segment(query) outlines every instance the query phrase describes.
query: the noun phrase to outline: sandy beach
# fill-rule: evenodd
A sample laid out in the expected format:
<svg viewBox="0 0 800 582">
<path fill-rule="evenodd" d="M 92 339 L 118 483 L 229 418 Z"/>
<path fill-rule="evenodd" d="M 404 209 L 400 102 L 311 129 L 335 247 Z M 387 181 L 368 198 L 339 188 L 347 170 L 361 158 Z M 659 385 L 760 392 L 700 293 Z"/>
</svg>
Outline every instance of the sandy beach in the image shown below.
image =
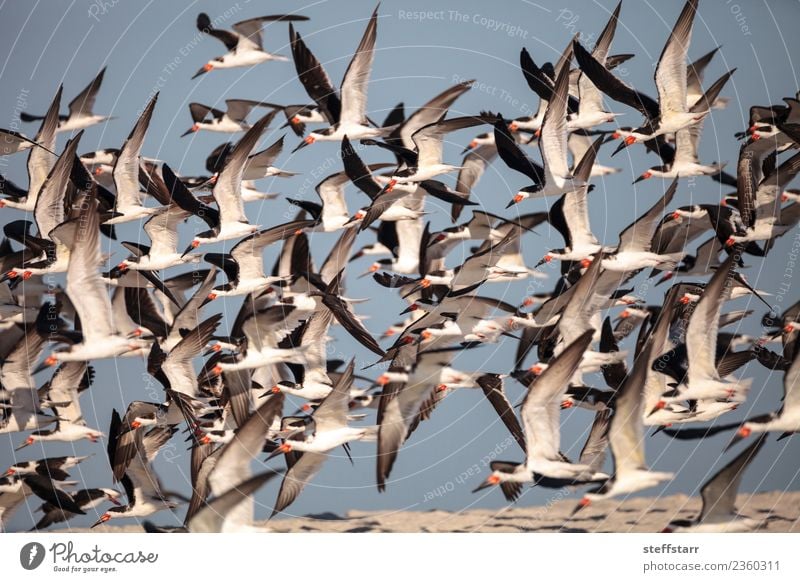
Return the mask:
<svg viewBox="0 0 800 582">
<path fill-rule="evenodd" d="M 577 501 L 573 498 L 555 502 L 549 506 L 527 507 L 514 505 L 498 510 L 470 510 L 462 512 L 451 512 L 438 510 L 426 511 L 373 512 L 351 511 L 344 515 L 322 514 L 272 520 L 269 525 L 274 532 L 384 533 L 517 532 L 543 533 L 566 532 L 582 533 L 591 532 L 619 533 L 632 532 L 659 532 L 674 518 L 691 519 L 699 513 L 701 503 L 699 497 L 675 495 L 656 498 L 633 498 L 621 502 L 616 499 L 585 508 L 571 519 L 570 515 Z M 771 516 L 762 532 L 800 532 L 800 492 L 775 492 L 739 495 L 738 500 L 739 513 L 750 517 Z M 98 526 L 92 532 L 141 532 L 142 528 L 136 525 L 124 526 Z M 73 533 L 89 531 L 85 529 L 72 529 Z"/>
</svg>

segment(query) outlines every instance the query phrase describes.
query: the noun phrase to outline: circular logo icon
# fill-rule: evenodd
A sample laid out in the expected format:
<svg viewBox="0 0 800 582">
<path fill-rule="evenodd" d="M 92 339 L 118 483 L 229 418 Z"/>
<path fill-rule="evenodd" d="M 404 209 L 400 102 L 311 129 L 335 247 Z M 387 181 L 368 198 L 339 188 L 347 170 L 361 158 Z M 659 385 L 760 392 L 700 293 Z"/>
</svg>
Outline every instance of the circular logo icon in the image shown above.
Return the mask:
<svg viewBox="0 0 800 582">
<path fill-rule="evenodd" d="M 33 570 L 39 567 L 42 563 L 45 557 L 46 552 L 44 546 L 37 542 L 30 542 L 23 546 L 20 552 L 20 565 L 26 570 Z"/>
</svg>

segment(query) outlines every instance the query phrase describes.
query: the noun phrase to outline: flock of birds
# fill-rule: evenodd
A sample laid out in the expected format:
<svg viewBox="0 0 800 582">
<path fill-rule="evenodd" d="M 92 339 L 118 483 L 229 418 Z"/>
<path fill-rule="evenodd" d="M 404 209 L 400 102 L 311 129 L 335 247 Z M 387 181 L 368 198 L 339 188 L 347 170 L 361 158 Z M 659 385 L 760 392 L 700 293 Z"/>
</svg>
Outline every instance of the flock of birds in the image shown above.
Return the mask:
<svg viewBox="0 0 800 582">
<path fill-rule="evenodd" d="M 785 188 L 800 169 L 800 101 L 751 109 L 734 177 L 697 157 L 704 119 L 727 102 L 720 95 L 733 70 L 703 90 L 703 76 L 717 49 L 690 63 L 688 54 L 698 0 L 687 1 L 654 68 L 657 100 L 619 80 L 613 70 L 634 55 L 610 52 L 622 4 L 618 4 L 590 52 L 576 36 L 556 63 L 539 64 L 522 48 L 520 71 L 541 102 L 536 115 L 511 120 L 490 112 L 452 118 L 447 111 L 472 83 L 458 83 L 407 116 L 401 103 L 382 124 L 369 119 L 366 100 L 378 29 L 378 9 L 372 14 L 338 90 L 297 30 L 307 18 L 291 14 L 251 18 L 223 31 L 201 13 L 198 29 L 224 43 L 229 52 L 206 63 L 196 75 L 283 58 L 263 50 L 261 28 L 288 22 L 292 59 L 311 104 L 289 105 L 230 99 L 225 111 L 193 102 L 191 131 L 245 132 L 237 142 L 220 145 L 207 159 L 208 176 L 189 177 L 140 154 L 158 96 L 150 99 L 121 148 L 78 154 L 83 129 L 111 119 L 94 111 L 103 71 L 61 112 L 61 87 L 44 116 L 22 115 L 23 121 L 40 123 L 33 139 L 4 129 L 1 155 L 27 153 L 28 189 L 3 180 L 0 206 L 29 216 L 5 221 L 0 292 L 0 433 L 27 433 L 21 444 L 106 440 L 112 480 L 124 487 L 76 489 L 67 471 L 87 457 L 67 456 L 15 462 L 0 479 L 0 524 L 30 496 L 43 500 L 38 530 L 111 502 L 95 525 L 119 518 L 141 518 L 188 503 L 182 528 L 145 523 L 147 531 L 238 531 L 256 529 L 253 493 L 277 475 L 282 481 L 272 515 L 289 508 L 333 451 L 357 441 L 375 441 L 377 488 L 384 491 L 401 446 L 449 393 L 463 389 L 480 389 L 521 451 L 522 462 L 494 461 L 481 489 L 497 486 L 511 503 L 528 483 L 542 487 L 590 487 L 575 508 L 645 490 L 674 477 L 648 468 L 644 447 L 646 426 L 683 440 L 729 430 L 750 443 L 702 487 L 703 511 L 696 519 L 670 522 L 665 531 L 743 531 L 761 527 L 766 520 L 737 514 L 734 501 L 742 474 L 772 431 L 782 438 L 800 431 L 799 355 L 800 305 L 763 317 L 764 336 L 753 339 L 734 330 L 752 311 L 727 309 L 728 302 L 745 296 L 764 301 L 739 272 L 745 258 L 757 261 L 800 220 L 800 194 Z M 279 113 L 306 148 L 323 141 L 339 142 L 343 168 L 317 184 L 318 200 L 293 200 L 295 219 L 266 228 L 249 222 L 244 204 L 276 197 L 258 190 L 258 179 L 295 175 L 274 165 L 284 146 L 284 137 L 256 153 L 261 136 Z M 588 204 L 592 178 L 619 171 L 596 162 L 599 149 L 618 138 L 617 151 L 640 144 L 662 160 L 637 179 L 666 178 L 664 195 L 622 232 L 616 245 L 601 244 L 591 230 Z M 146 360 L 148 373 L 164 387 L 162 400 L 128 402 L 126 411 L 111 410 L 109 427 L 88 427 L 80 408 L 94 381 L 93 360 L 132 357 Z M 384 333 L 385 349 L 363 325 L 360 301 L 346 297 L 346 269 L 364 255 L 376 259 L 368 269 L 380 291 L 394 288 L 408 303 L 404 318 Z M 550 292 L 522 297 L 516 305 L 484 294 L 492 284 L 542 276 L 523 259 L 523 236 L 547 221 L 563 236 L 565 246 L 548 251 L 538 266 L 558 260 L 561 274 Z M 481 176 L 496 157 L 530 182 L 511 199 L 509 207 L 548 197 L 549 210 L 502 217 L 477 209 L 461 220 Z M 785 394 L 780 410 L 739 423 L 702 425 L 730 413 L 748 399 L 752 380 L 736 378 L 737 369 L 752 361 L 784 374 Z M 181 431 L 190 438 L 191 499 L 163 489 L 152 463 L 161 449 Z M 518 342 L 511 372 L 460 371 L 450 365 L 458 353 L 499 342 Z M 596 413 L 579 459 L 568 459 L 560 449 L 560 411 L 577 405 Z M 683 178 L 707 175 L 733 189 L 719 204 L 672 205 Z M 381 370 L 328 358 L 331 325 L 338 325 L 377 357 Z M 108 271 L 100 236 L 116 239 L 115 225 L 141 221 L 151 245 L 121 241 L 129 256 Z M 443 141 L 452 131 L 482 127 L 460 164 L 443 163 Z M 631 281 L 641 273 L 672 283 L 659 305 L 648 305 L 631 291 Z M 605 97 L 643 113 L 640 127 L 602 129 L 619 114 L 605 110 Z M 320 231 L 340 234 L 320 268 L 309 254 L 309 236 Z M 233 322 L 202 314 L 204 306 L 219 298 L 244 299 Z M 447 209 L 455 226 L 432 232 L 428 196 Z M 387 163 L 363 164 L 355 145 L 386 149 Z M 503 384 L 511 377 L 528 389 L 518 408 L 506 397 Z M 349 211 L 344 192 L 351 183 L 367 196 L 357 211 Z M 179 225 L 207 223 L 185 247 L 179 244 Z M 265 268 L 263 253 L 270 245 L 281 248 L 274 269 Z M 584 375 L 601 371 L 607 388 L 585 386 Z M 448 254 L 469 244 L 463 263 L 447 267 Z M 220 241 L 236 241 L 227 253 L 202 251 Z M 73 132 L 60 154 L 55 151 L 59 132 Z M 274 457 L 285 458 L 285 469 L 261 465 Z M 377 239 L 353 253 L 357 237 Z M 538 143 L 541 164 L 525 151 Z M 609 447 L 614 471 L 602 472 Z M 192 264 L 191 270 L 170 276 L 171 268 Z M 622 306 L 616 325 L 605 314 Z M 267 113 L 251 124 L 246 120 L 255 110 Z M 438 179 L 456 173 L 455 188 Z M 33 377 L 52 369 L 44 384 Z M 535 347 L 537 363 L 524 363 Z M 65 273 L 65 287 L 51 281 Z M 630 350 L 617 347 L 631 337 Z"/>
</svg>

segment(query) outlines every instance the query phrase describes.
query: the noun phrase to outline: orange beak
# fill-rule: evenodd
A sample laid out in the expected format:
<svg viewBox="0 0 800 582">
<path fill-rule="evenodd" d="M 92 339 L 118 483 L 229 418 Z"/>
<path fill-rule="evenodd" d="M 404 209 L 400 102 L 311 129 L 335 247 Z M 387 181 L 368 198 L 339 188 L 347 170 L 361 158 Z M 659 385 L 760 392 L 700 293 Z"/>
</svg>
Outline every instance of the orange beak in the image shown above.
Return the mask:
<svg viewBox="0 0 800 582">
<path fill-rule="evenodd" d="M 213 65 L 211 63 L 207 63 L 203 66 L 203 70 L 206 72 L 208 72 L 212 70 L 213 69 Z"/>
<path fill-rule="evenodd" d="M 585 269 L 589 267 L 592 263 L 592 259 L 586 258 L 584 259 L 582 259 L 580 265 Z"/>
<path fill-rule="evenodd" d="M 212 369 L 212 373 L 216 376 L 217 376 L 221 375 L 222 371 L 223 371 L 221 367 L 217 365 Z"/>
<path fill-rule="evenodd" d="M 200 242 L 197 240 L 193 240 L 191 244 L 191 247 L 196 249 L 197 248 L 200 246 Z"/>
<path fill-rule="evenodd" d="M 743 426 L 737 431 L 737 435 L 740 437 L 745 438 L 749 437 L 752 433 L 752 430 L 748 427 Z"/>
<path fill-rule="evenodd" d="M 516 132 L 519 128 L 518 124 L 516 122 L 512 122 L 508 125 L 508 129 L 512 132 Z"/>
<path fill-rule="evenodd" d="M 280 387 L 277 385 L 276 385 L 272 387 L 271 392 L 277 394 L 281 392 L 281 391 Z"/>
<path fill-rule="evenodd" d="M 309 135 L 304 140 L 305 143 L 309 145 L 313 144 L 315 142 L 315 138 L 313 136 Z"/>
<path fill-rule="evenodd" d="M 217 294 L 212 292 L 208 294 L 207 299 L 211 301 L 215 300 L 217 298 Z"/>
<path fill-rule="evenodd" d="M 376 379 L 376 383 L 381 386 L 384 386 L 390 382 L 390 381 L 389 377 L 385 375 L 381 375 Z"/>
<path fill-rule="evenodd" d="M 627 136 L 624 141 L 626 145 L 631 145 L 636 142 L 636 138 L 633 136 Z"/>
<path fill-rule="evenodd" d="M 137 429 L 141 427 L 142 425 L 140 421 L 136 420 L 135 419 L 132 423 L 131 421 L 131 426 L 133 429 Z"/>
<path fill-rule="evenodd" d="M 295 125 L 300 123 L 301 122 L 299 117 L 297 116 L 293 116 L 290 122 Z"/>
<path fill-rule="evenodd" d="M 496 485 L 500 483 L 500 477 L 496 475 L 490 475 L 487 479 L 487 483 L 491 485 Z"/>
<path fill-rule="evenodd" d="M 440 392 L 439 393 L 443 392 L 447 390 L 447 385 L 445 384 L 439 384 L 436 388 L 436 392 Z"/>
</svg>

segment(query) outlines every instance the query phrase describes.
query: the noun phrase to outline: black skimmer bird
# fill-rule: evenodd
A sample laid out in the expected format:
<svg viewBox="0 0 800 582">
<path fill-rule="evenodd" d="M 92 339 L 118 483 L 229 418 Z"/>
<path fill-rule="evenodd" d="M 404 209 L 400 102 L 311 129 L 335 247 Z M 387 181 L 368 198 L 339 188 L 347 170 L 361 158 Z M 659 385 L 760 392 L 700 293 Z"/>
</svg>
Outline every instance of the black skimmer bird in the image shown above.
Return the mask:
<svg viewBox="0 0 800 582">
<path fill-rule="evenodd" d="M 355 441 L 375 440 L 376 427 L 352 427 L 348 425 L 347 419 L 349 411 L 350 391 L 352 386 L 354 364 L 351 360 L 346 370 L 334 386 L 333 389 L 312 414 L 313 434 L 307 435 L 300 431 L 296 434 L 289 435 L 270 457 L 282 454 L 287 455 L 287 468 L 271 517 L 283 511 L 295 501 L 305 486 L 320 470 L 330 451 Z"/>
<path fill-rule="evenodd" d="M 604 479 L 608 476 L 598 472 L 597 468 L 586 464 L 569 462 L 560 451 L 560 437 L 559 416 L 566 389 L 592 339 L 593 332 L 589 331 L 583 334 L 551 361 L 549 366 L 530 384 L 520 412 L 525 433 L 526 459 L 524 463 L 505 463 L 501 466 L 495 466 L 490 475 L 475 491 L 494 485 L 534 483 L 538 481 L 548 482 L 548 486 L 585 483 Z M 509 493 L 507 485 L 505 493 Z"/>
<path fill-rule="evenodd" d="M 87 425 L 82 413 L 79 399 L 80 393 L 90 388 L 94 375 L 94 370 L 85 362 L 64 362 L 56 369 L 51 379 L 43 388 L 57 418 L 54 428 L 37 430 L 32 432 L 17 450 L 35 443 L 52 441 L 65 442 L 73 442 L 84 439 L 94 442 L 104 436 L 102 432 Z"/>
<path fill-rule="evenodd" d="M 651 337 L 644 349 L 639 353 L 632 369 L 616 393 L 613 406 L 614 412 L 609 428 L 609 443 L 614 461 L 614 472 L 611 478 L 595 489 L 586 493 L 575 508 L 574 513 L 596 501 L 629 494 L 653 487 L 674 477 L 672 473 L 652 471 L 646 466 L 643 416 L 645 412 L 644 407 L 643 388 L 646 383 L 651 360 L 651 353 L 655 340 Z"/>
<path fill-rule="evenodd" d="M 210 222 L 216 222 L 216 226 L 209 231 L 196 234 L 184 254 L 188 253 L 201 245 L 228 240 L 251 234 L 258 230 L 260 226 L 250 224 L 244 210 L 242 195 L 242 175 L 249 155 L 274 115 L 273 111 L 262 118 L 252 126 L 237 144 L 229 156 L 225 166 L 219 174 L 212 190 L 212 194 L 219 210 L 218 218 Z"/>
<path fill-rule="evenodd" d="M 93 111 L 98 93 L 102 84 L 106 68 L 103 68 L 88 86 L 84 88 L 69 104 L 69 115 L 59 115 L 59 123 L 56 131 L 63 132 L 81 130 L 105 122 L 114 118 L 110 116 L 95 114 Z M 26 122 L 32 122 L 44 119 L 47 116 L 37 116 L 22 112 L 19 117 Z"/>
<path fill-rule="evenodd" d="M 127 500 L 127 504 L 110 508 L 93 524 L 92 528 L 114 519 L 145 517 L 162 510 L 175 508 L 176 504 L 168 500 L 152 465 L 159 451 L 169 440 L 178 429 L 167 427 L 156 427 L 150 429 L 145 433 L 137 432 L 131 455 L 124 473 L 120 480 L 125 490 Z M 117 411 L 113 409 L 108 441 L 109 464 L 114 467 L 118 461 L 119 450 L 117 446 L 122 421 Z"/>
<path fill-rule="evenodd" d="M 393 128 L 381 128 L 369 126 L 366 116 L 367 93 L 374 55 L 374 50 L 377 34 L 377 6 L 342 80 L 340 91 L 336 91 L 322 65 L 305 44 L 301 37 L 290 23 L 290 36 L 292 52 L 299 79 L 308 94 L 316 103 L 329 124 L 328 128 L 310 131 L 293 152 L 318 141 L 340 141 L 346 136 L 352 140 L 364 138 L 380 137 L 388 134 Z"/>
<path fill-rule="evenodd" d="M 88 489 L 81 489 L 72 494 L 72 501 L 85 513 L 89 510 L 97 508 L 104 502 L 109 502 L 115 505 L 121 504 L 118 500 L 121 495 L 119 491 L 108 488 L 92 488 Z M 55 524 L 68 521 L 77 514 L 63 507 L 46 500 L 39 508 L 43 515 L 32 529 L 41 531 Z"/>
<path fill-rule="evenodd" d="M 242 295 L 260 292 L 283 279 L 279 277 L 267 276 L 264 272 L 263 252 L 268 246 L 285 240 L 290 237 L 299 235 L 314 226 L 316 222 L 312 220 L 296 220 L 249 235 L 234 246 L 229 254 L 207 253 L 203 256 L 204 260 L 218 267 L 227 275 L 229 282 L 221 286 L 215 287 L 207 297 L 211 300 L 220 297 Z"/>
<path fill-rule="evenodd" d="M 700 299 L 694 307 L 686 329 L 686 343 L 689 362 L 688 372 L 684 389 L 678 388 L 676 395 L 662 398 L 657 404 L 655 408 L 663 408 L 665 404 L 696 399 L 718 399 L 736 402 L 744 401 L 751 384 L 751 379 L 739 380 L 722 380 L 717 368 L 716 357 L 719 323 L 722 306 L 731 287 L 729 281 L 732 277 L 735 257 L 732 253 L 717 270 L 705 288 Z"/>
<path fill-rule="evenodd" d="M 62 488 L 75 482 L 65 483 L 56 483 L 53 478 L 37 474 L 15 475 L 0 477 L 0 528 L 5 529 L 5 524 L 16 510 L 24 503 L 27 498 L 33 495 L 46 502 L 73 514 L 85 514 L 83 510 L 74 500 L 72 496 Z"/>
<path fill-rule="evenodd" d="M 540 198 L 561 195 L 586 185 L 574 178 L 570 171 L 567 159 L 568 148 L 567 109 L 569 82 L 569 66 L 564 66 L 556 79 L 552 94 L 540 129 L 539 146 L 543 162 L 542 169 L 530 161 L 510 136 L 503 120 L 495 124 L 495 139 L 501 159 L 511 168 L 526 175 L 534 181 L 534 185 L 522 188 L 506 206 L 510 207 L 528 198 Z"/>
<path fill-rule="evenodd" d="M 449 133 L 487 123 L 494 123 L 495 117 L 489 114 L 471 117 L 469 116 L 444 119 L 446 112 L 438 120 L 415 131 L 410 138 L 414 144 L 413 150 L 404 147 L 381 143 L 374 140 L 362 140 L 363 143 L 385 147 L 399 156 L 403 162 L 403 169 L 393 172 L 389 178 L 386 188 L 390 192 L 397 184 L 417 184 L 436 177 L 442 174 L 458 171 L 461 167 L 442 163 L 443 140 Z"/>
<path fill-rule="evenodd" d="M 181 137 L 203 130 L 221 133 L 235 133 L 248 130 L 251 126 L 245 121 L 253 108 L 261 106 L 271 107 L 271 105 L 256 101 L 240 99 L 226 99 L 226 110 L 224 111 L 198 103 L 190 103 L 189 108 L 193 123 L 189 130 L 183 133 Z M 272 121 L 272 115 L 268 119 Z M 268 122 L 264 127 L 268 126 Z"/>
<path fill-rule="evenodd" d="M 265 23 L 276 22 L 288 22 L 307 21 L 308 17 L 292 14 L 260 16 L 237 22 L 232 25 L 232 31 L 215 28 L 210 17 L 205 13 L 199 13 L 196 24 L 199 31 L 215 38 L 224 44 L 229 52 L 207 62 L 191 79 L 194 79 L 213 70 L 253 66 L 268 61 L 288 61 L 288 58 L 282 55 L 272 54 L 264 50 L 262 42 L 262 29 Z"/>
</svg>

